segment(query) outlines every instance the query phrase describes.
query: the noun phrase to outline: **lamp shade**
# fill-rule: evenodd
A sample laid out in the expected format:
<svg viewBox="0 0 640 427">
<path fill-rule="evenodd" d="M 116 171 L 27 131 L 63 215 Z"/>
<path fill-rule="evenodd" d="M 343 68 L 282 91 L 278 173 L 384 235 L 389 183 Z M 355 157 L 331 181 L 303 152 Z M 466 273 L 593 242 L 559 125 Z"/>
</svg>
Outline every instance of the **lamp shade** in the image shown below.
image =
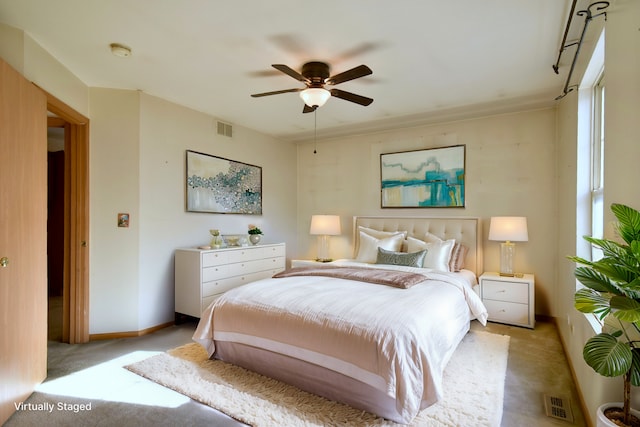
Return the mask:
<svg viewBox="0 0 640 427">
<path fill-rule="evenodd" d="M 340 217 L 337 215 L 312 215 L 310 230 L 310 235 L 340 235 L 341 231 L 340 221 Z"/>
<path fill-rule="evenodd" d="M 331 93 L 327 90 L 323 88 L 308 88 L 300 92 L 300 96 L 303 100 L 307 106 L 312 107 L 316 106 L 319 107 L 323 106 L 331 96 Z"/>
<path fill-rule="evenodd" d="M 490 223 L 489 240 L 496 241 L 528 241 L 527 221 L 526 217 L 492 217 Z"/>
</svg>

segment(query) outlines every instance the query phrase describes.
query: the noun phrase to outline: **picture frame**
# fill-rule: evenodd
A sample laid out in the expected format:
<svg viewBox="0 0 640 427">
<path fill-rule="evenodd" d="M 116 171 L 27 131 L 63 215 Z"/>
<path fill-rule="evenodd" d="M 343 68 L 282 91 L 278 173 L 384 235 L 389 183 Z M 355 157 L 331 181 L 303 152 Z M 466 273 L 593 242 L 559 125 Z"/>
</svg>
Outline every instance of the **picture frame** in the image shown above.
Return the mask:
<svg viewBox="0 0 640 427">
<path fill-rule="evenodd" d="M 262 215 L 262 168 L 257 166 L 224 158 L 190 150 L 186 150 L 186 211 L 191 212 L 197 212 L 227 214 L 239 214 Z"/>
<path fill-rule="evenodd" d="M 381 208 L 465 208 L 465 189 L 466 145 L 456 145 L 452 146 L 391 153 L 380 154 L 381 185 Z"/>
</svg>

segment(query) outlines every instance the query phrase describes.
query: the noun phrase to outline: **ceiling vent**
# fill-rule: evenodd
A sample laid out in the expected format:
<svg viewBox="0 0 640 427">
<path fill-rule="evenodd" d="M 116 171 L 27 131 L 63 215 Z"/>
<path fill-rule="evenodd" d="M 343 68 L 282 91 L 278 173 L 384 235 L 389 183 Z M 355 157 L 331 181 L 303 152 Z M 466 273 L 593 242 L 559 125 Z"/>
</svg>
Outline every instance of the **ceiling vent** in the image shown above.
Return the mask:
<svg viewBox="0 0 640 427">
<path fill-rule="evenodd" d="M 220 135 L 232 138 L 232 125 L 224 122 L 217 121 L 217 134 Z"/>
</svg>

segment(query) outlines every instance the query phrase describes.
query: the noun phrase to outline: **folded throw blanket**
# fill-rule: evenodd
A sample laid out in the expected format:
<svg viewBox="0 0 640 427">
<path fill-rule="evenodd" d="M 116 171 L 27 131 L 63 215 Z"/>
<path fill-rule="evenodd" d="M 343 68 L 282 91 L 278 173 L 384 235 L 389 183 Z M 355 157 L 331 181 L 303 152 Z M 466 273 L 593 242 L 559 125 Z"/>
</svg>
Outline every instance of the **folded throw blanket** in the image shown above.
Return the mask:
<svg viewBox="0 0 640 427">
<path fill-rule="evenodd" d="M 409 272 L 378 269 L 374 269 L 350 267 L 344 267 L 325 266 L 321 267 L 302 267 L 294 268 L 280 272 L 272 277 L 277 278 L 299 276 L 324 276 L 384 285 L 400 288 L 407 289 L 427 279 L 425 275 Z"/>
</svg>

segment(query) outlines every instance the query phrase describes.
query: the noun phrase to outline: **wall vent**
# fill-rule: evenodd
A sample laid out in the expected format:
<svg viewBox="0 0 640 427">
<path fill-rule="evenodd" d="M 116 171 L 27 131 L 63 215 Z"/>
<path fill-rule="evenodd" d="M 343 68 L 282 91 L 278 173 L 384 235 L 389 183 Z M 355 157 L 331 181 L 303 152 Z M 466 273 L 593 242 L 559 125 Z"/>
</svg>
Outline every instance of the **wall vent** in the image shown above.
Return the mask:
<svg viewBox="0 0 640 427">
<path fill-rule="evenodd" d="M 217 134 L 220 135 L 228 137 L 232 137 L 232 125 L 224 122 L 217 121 Z"/>
<path fill-rule="evenodd" d="M 571 403 L 570 399 L 562 397 L 552 396 L 545 394 L 544 397 L 545 408 L 545 412 L 547 416 L 567 421 L 573 423 L 574 419 L 571 407 Z"/>
</svg>

